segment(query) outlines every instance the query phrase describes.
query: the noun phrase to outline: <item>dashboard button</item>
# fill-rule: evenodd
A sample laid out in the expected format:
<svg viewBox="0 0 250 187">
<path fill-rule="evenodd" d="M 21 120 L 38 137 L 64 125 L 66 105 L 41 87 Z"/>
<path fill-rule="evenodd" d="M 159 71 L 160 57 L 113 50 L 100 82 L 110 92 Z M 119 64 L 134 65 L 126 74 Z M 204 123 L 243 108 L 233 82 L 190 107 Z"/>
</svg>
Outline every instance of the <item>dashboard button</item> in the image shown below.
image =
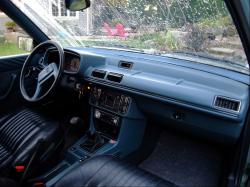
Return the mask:
<svg viewBox="0 0 250 187">
<path fill-rule="evenodd" d="M 179 120 L 179 121 L 184 119 L 184 113 L 178 112 L 174 112 L 176 113 L 172 113 L 174 114 L 172 115 L 175 120 Z"/>
<path fill-rule="evenodd" d="M 101 116 L 101 114 L 99 110 L 95 110 L 95 115 L 94 113 L 95 117 L 95 118 L 99 119 Z"/>
</svg>

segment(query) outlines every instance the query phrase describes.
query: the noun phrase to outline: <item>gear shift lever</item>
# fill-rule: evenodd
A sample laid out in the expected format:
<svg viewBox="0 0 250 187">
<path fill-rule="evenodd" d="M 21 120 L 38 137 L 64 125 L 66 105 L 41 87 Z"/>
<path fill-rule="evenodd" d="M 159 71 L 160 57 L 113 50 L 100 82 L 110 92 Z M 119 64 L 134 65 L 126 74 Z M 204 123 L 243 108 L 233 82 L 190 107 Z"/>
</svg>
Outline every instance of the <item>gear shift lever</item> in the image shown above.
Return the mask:
<svg viewBox="0 0 250 187">
<path fill-rule="evenodd" d="M 65 128 L 65 140 L 68 136 L 69 137 L 73 135 L 78 138 L 82 136 L 86 130 L 87 126 L 83 119 L 82 119 L 79 117 L 72 117 L 69 121 L 69 122 Z"/>
<path fill-rule="evenodd" d="M 105 139 L 96 131 L 94 132 L 88 131 L 86 134 L 88 138 L 87 139 L 85 142 L 80 145 L 83 149 L 85 149 L 90 152 L 92 153 L 93 152 L 102 146 L 106 143 Z"/>
<path fill-rule="evenodd" d="M 77 117 L 72 117 L 70 120 L 70 124 L 76 126 L 80 125 L 83 126 L 84 122 L 81 118 Z"/>
</svg>

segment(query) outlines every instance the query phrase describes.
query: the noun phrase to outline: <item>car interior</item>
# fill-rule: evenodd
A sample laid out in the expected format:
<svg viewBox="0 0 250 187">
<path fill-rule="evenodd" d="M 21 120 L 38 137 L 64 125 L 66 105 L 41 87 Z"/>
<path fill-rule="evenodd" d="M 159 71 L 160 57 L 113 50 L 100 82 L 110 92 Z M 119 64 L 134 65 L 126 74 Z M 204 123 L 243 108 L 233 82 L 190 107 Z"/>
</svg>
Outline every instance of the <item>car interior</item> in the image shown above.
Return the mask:
<svg viewBox="0 0 250 187">
<path fill-rule="evenodd" d="M 248 143 L 249 87 L 250 83 L 249 74 L 242 73 L 204 64 L 195 63 L 182 59 L 129 51 L 90 47 L 62 47 L 56 40 L 51 40 L 26 16 L 10 1 L 4 0 L 0 4 L 1 10 L 14 20 L 33 37 L 35 46 L 31 53 L 0 58 L 0 186 L 10 187 L 14 186 L 55 187 L 80 186 L 239 186 L 245 172 L 248 155 Z M 92 5 L 87 1 L 80 1 L 82 6 L 77 9 L 84 9 Z M 73 1 L 68 0 L 65 4 L 69 9 Z M 249 58 L 249 50 L 244 50 Z M 243 45 L 247 46 L 247 39 Z"/>
</svg>

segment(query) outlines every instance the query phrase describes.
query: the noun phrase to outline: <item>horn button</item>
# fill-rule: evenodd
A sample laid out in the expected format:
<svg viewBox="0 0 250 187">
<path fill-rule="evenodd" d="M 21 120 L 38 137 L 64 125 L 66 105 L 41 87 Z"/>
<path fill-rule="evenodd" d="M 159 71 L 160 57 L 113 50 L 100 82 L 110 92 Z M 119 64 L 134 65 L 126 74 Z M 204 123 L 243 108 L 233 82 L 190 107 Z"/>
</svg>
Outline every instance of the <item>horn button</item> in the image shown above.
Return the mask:
<svg viewBox="0 0 250 187">
<path fill-rule="evenodd" d="M 43 82 L 44 81 L 50 76 L 53 71 L 54 70 L 52 65 L 49 65 L 43 69 L 39 74 L 38 79 L 39 82 Z"/>
</svg>

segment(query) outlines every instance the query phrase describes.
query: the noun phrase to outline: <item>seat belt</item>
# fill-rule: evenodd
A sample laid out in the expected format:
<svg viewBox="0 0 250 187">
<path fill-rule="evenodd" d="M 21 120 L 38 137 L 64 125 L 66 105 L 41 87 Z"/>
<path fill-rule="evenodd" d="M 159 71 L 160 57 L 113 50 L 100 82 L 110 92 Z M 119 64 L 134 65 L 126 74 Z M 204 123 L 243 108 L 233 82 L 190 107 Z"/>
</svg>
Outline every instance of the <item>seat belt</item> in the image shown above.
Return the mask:
<svg viewBox="0 0 250 187">
<path fill-rule="evenodd" d="M 39 139 L 36 144 L 34 151 L 30 157 L 30 159 L 23 173 L 21 177 L 20 183 L 22 184 L 23 182 L 26 178 L 29 172 L 31 167 L 35 160 L 36 161 L 40 156 L 39 152 L 40 153 L 42 149 L 42 148 L 45 143 L 45 140 L 43 139 Z"/>
</svg>

